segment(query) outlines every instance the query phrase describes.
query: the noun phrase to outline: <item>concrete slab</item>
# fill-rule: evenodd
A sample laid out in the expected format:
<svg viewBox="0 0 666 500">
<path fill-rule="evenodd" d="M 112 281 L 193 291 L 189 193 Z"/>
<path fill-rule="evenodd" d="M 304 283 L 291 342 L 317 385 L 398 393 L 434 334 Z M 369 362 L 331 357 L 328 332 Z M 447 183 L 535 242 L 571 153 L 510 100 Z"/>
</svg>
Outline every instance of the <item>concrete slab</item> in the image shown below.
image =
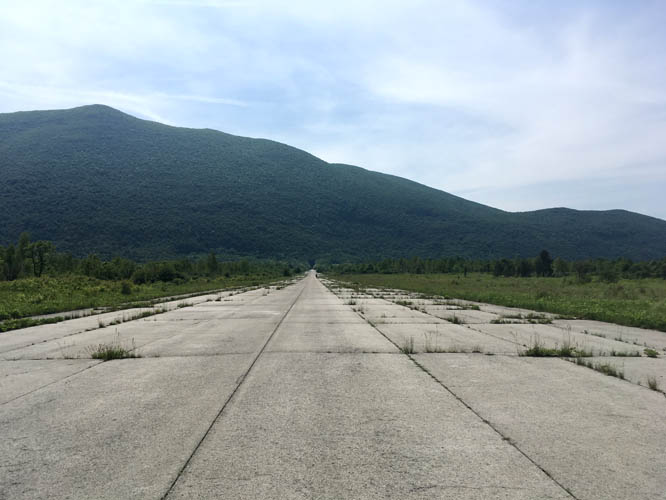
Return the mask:
<svg viewBox="0 0 666 500">
<path fill-rule="evenodd" d="M 311 276 L 292 287 L 255 290 L 181 308 L 142 320 L 57 338 L 45 327 L 34 334 L 39 344 L 6 351 L 0 355 L 65 356 L 97 343 L 133 338 L 141 354 L 152 357 L 97 363 L 87 360 L 0 361 L 0 498 L 162 498 L 176 480 L 169 498 L 531 498 L 570 498 L 564 489 L 541 470 L 547 468 L 566 487 L 576 486 L 577 498 L 659 498 L 665 458 L 654 454 L 664 449 L 664 395 L 560 360 L 514 358 L 515 365 L 507 357 L 459 354 L 417 355 L 416 360 L 438 360 L 433 369 L 444 383 L 458 384 L 454 391 L 473 411 L 437 383 L 367 322 L 378 315 L 377 327 L 397 343 L 414 334 L 417 351 L 428 342 L 437 349 L 447 348 L 517 353 L 516 345 L 503 334 L 474 330 L 486 326 L 531 329 L 531 325 L 453 325 L 435 317 L 353 291 L 345 292 L 357 302 L 353 306 L 331 293 Z M 612 358 L 626 363 L 626 373 L 664 366 L 664 359 Z M 484 420 L 486 413 L 497 420 L 498 433 Z M 611 346 L 615 341 L 573 332 Z M 561 339 L 563 331 L 550 325 L 552 338 Z M 241 384 L 227 407 L 219 413 L 237 384 Z M 421 308 L 435 300 L 418 298 Z M 497 367 L 484 361 L 502 358 Z"/>
<path fill-rule="evenodd" d="M 167 335 L 174 335 L 177 331 L 181 331 L 183 327 L 179 325 L 174 325 L 167 328 L 154 328 L 156 323 L 152 321 L 139 320 L 133 322 L 97 329 L 50 340 L 0 354 L 0 358 L 7 360 L 42 360 L 85 358 L 91 358 L 93 352 L 101 345 L 118 344 L 127 349 L 139 348 L 148 343 Z"/>
<path fill-rule="evenodd" d="M 601 364 L 607 364 L 623 374 L 626 380 L 645 387 L 649 386 L 648 379 L 655 379 L 659 390 L 666 391 L 666 359 L 662 358 L 653 358 L 643 357 L 639 358 L 629 357 L 595 357 L 593 358 L 587 358 L 583 361 L 596 365 Z"/>
<path fill-rule="evenodd" d="M 53 338 L 47 324 L 32 334 L 43 333 L 46 340 L 25 347 L 17 348 L 0 353 L 0 359 L 49 359 L 90 358 L 94 350 L 104 344 L 119 344 L 143 356 L 207 355 L 256 352 L 280 320 L 286 308 L 302 288 L 298 285 L 275 292 L 271 295 L 253 294 L 234 295 L 238 299 L 234 305 L 226 305 L 222 302 L 209 302 L 185 308 L 177 308 L 165 313 L 123 323 Z"/>
<path fill-rule="evenodd" d="M 447 314 L 452 311 L 458 311 L 465 310 L 465 308 L 459 305 L 445 304 L 441 304 L 434 301 L 422 301 L 425 302 L 424 307 L 428 310 L 429 314 L 438 313 L 443 313 Z"/>
<path fill-rule="evenodd" d="M 280 315 L 279 310 L 269 305 L 261 305 L 259 299 L 252 304 L 247 304 L 237 303 L 232 306 L 228 306 L 221 303 L 209 304 L 181 309 L 160 315 L 155 319 L 158 321 L 171 321 L 188 320 L 192 321 L 238 319 L 255 319 L 259 320 L 272 319 Z"/>
<path fill-rule="evenodd" d="M 188 308 L 179 309 L 179 304 L 200 304 L 226 297 L 232 292 L 222 292 L 214 294 L 209 294 L 159 303 L 153 307 L 127 309 L 72 319 L 53 324 L 42 325 L 0 333 L 0 354 L 7 353 L 28 346 L 51 340 L 60 339 L 83 332 L 97 329 L 101 326 L 127 322 L 143 313 L 158 311 L 181 311 Z M 247 292 L 238 292 L 232 297 L 228 300 L 245 301 L 254 300 L 258 291 L 254 290 Z M 163 315 L 151 316 L 156 317 Z"/>
<path fill-rule="evenodd" d="M 415 311 L 411 314 L 401 310 L 386 308 L 380 310 L 364 308 L 361 309 L 357 308 L 358 311 L 362 312 L 363 316 L 376 324 L 422 324 L 426 325 L 431 324 L 448 324 L 449 322 L 440 318 Z"/>
<path fill-rule="evenodd" d="M 572 346 L 592 352 L 596 355 L 607 355 L 614 351 L 625 353 L 635 353 L 640 350 L 635 346 L 625 343 L 566 330 L 549 325 L 535 324 L 475 324 L 470 327 L 481 332 L 514 342 L 526 348 L 532 346 L 537 340 L 547 348 L 556 348 L 568 343 Z"/>
<path fill-rule="evenodd" d="M 536 314 L 537 315 L 547 317 L 553 319 L 557 318 L 558 315 L 546 312 L 535 311 L 527 309 L 510 307 L 481 303 L 476 303 L 482 311 L 490 312 L 499 316 L 511 316 Z"/>
<path fill-rule="evenodd" d="M 237 378 L 248 368 L 251 355 L 230 355 L 221 357 L 134 359 L 107 362 L 0 406 L 0 493 L 0 499 L 32 498 L 37 499 L 141 499 L 162 497 L 236 385 Z"/>
<path fill-rule="evenodd" d="M 388 352 L 398 353 L 397 349 L 362 318 L 352 310 L 353 306 L 340 305 L 337 301 L 331 300 L 334 296 L 317 280 L 308 280 L 299 301 L 292 308 L 269 345 L 267 349 L 272 352 Z"/>
<path fill-rule="evenodd" d="M 426 369 L 572 492 L 577 499 L 649 499 L 666 498 L 666 418 L 666 398 L 661 394 L 562 360 L 473 355 L 419 354 L 416 358 Z"/>
<path fill-rule="evenodd" d="M 119 319 L 122 320 L 124 314 L 126 318 L 139 314 L 150 309 L 130 309 L 122 312 L 110 313 L 64 321 L 59 323 L 43 325 L 0 333 L 0 354 L 7 353 L 13 350 L 46 341 L 63 338 L 78 333 L 99 328 L 101 322 L 108 324 Z"/>
<path fill-rule="evenodd" d="M 449 299 L 433 297 L 428 299 L 423 294 L 406 292 L 402 291 L 402 293 L 382 294 L 382 297 L 393 302 L 402 301 L 407 301 L 417 306 L 425 306 L 429 313 L 433 313 L 439 317 L 438 311 L 450 309 L 453 310 L 463 310 L 470 314 L 468 323 L 480 323 L 489 322 L 495 319 L 506 316 L 531 315 L 537 315 L 553 319 L 557 317 L 554 313 L 538 312 L 520 308 L 514 308 L 459 299 Z"/>
<path fill-rule="evenodd" d="M 363 352 L 369 353 L 376 352 L 389 352 L 398 353 L 397 349 L 368 324 L 360 319 L 354 323 L 311 323 L 286 321 L 267 349 L 271 352 Z"/>
<path fill-rule="evenodd" d="M 101 361 L 93 360 L 52 360 L 46 361 L 40 360 L 30 361 L 0 361 L 0 405 L 25 395 L 48 385 L 76 374 L 96 365 Z"/>
<path fill-rule="evenodd" d="M 330 311 L 321 309 L 320 311 L 303 315 L 304 318 L 311 322 L 324 323 L 338 323 L 336 324 L 349 323 L 354 324 L 358 322 L 360 316 L 350 308 L 353 306 L 346 306 L 347 310 Z"/>
<path fill-rule="evenodd" d="M 214 321 L 206 322 L 200 329 L 181 332 L 168 336 L 159 338 L 152 342 L 140 347 L 140 353 L 144 356 L 182 356 L 227 354 L 234 353 L 254 353 L 258 351 L 277 324 L 280 318 L 276 317 L 271 321 L 263 321 L 248 319 L 229 319 L 218 322 Z"/>
<path fill-rule="evenodd" d="M 499 319 L 499 316 L 493 313 L 483 311 L 469 310 L 450 310 L 442 309 L 442 306 L 424 306 L 425 312 L 434 316 L 444 319 L 448 321 L 453 320 L 456 318 L 464 323 L 489 323 L 494 320 Z"/>
<path fill-rule="evenodd" d="M 567 494 L 541 471 L 404 356 L 387 354 L 359 354 L 265 353 L 260 359 L 243 385 L 182 474 L 168 498 L 219 498 L 250 499 L 429 498 L 471 499 L 506 498 L 520 499 L 569 498 Z"/>
<path fill-rule="evenodd" d="M 510 341 L 481 333 L 465 326 L 444 323 L 431 325 L 415 324 L 377 324 L 376 327 L 397 345 L 403 347 L 409 342 L 413 342 L 415 352 L 441 351 L 446 352 L 468 352 L 477 351 L 485 353 L 518 355 L 519 346 Z"/>
<path fill-rule="evenodd" d="M 558 327 L 571 330 L 580 333 L 584 333 L 595 336 L 601 336 L 608 339 L 619 341 L 639 346 L 636 348 L 649 347 L 666 353 L 666 332 L 661 331 L 637 328 L 596 321 L 584 320 L 556 320 L 553 324 Z"/>
</svg>

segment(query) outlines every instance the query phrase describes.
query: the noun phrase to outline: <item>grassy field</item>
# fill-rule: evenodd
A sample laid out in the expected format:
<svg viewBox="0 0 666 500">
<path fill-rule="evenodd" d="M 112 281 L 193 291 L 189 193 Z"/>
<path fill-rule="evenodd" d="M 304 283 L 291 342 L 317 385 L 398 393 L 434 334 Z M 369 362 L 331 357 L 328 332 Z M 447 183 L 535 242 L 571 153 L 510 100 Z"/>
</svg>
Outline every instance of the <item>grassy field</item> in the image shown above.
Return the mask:
<svg viewBox="0 0 666 500">
<path fill-rule="evenodd" d="M 126 283 L 123 291 L 123 282 L 101 280 L 84 276 L 47 277 L 22 279 L 9 282 L 0 282 L 0 331 L 26 326 L 35 322 L 20 319 L 28 316 L 69 311 L 79 309 L 99 307 L 110 307 L 115 308 L 128 307 L 162 297 L 201 292 L 218 289 L 252 286 L 278 280 L 280 276 L 256 275 L 227 278 L 201 278 L 180 282 L 159 282 L 138 285 Z"/>
<path fill-rule="evenodd" d="M 340 281 L 357 283 L 363 286 L 374 286 L 396 288 L 434 295 L 471 300 L 506 306 L 525 308 L 579 318 L 604 321 L 625 325 L 666 331 L 666 279 L 621 280 L 616 283 L 597 282 L 579 283 L 573 278 L 530 278 L 497 277 L 487 274 L 469 274 L 465 277 L 452 274 L 346 274 L 329 276 Z"/>
</svg>

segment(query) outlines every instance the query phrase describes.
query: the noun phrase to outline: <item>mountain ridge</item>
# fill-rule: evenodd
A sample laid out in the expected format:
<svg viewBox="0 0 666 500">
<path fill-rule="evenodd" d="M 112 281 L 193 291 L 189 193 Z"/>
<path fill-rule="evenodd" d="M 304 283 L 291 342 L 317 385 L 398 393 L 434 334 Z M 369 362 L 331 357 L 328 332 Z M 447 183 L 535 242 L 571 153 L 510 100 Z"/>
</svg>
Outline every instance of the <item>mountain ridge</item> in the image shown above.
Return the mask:
<svg viewBox="0 0 666 500">
<path fill-rule="evenodd" d="M 25 229 L 35 238 L 52 240 L 59 248 L 81 255 L 94 251 L 104 256 L 121 255 L 142 259 L 185 256 L 213 250 L 221 254 L 279 258 L 346 259 L 411 256 L 436 257 L 459 255 L 475 258 L 533 256 L 543 248 L 565 258 L 626 257 L 636 260 L 659 258 L 666 254 L 666 221 L 620 209 L 605 211 L 584 211 L 561 207 L 524 212 L 509 212 L 477 203 L 401 177 L 370 171 L 354 165 L 328 163 L 301 149 L 267 139 L 242 137 L 210 129 L 184 128 L 143 120 L 104 105 L 92 105 L 64 110 L 30 111 L 0 114 L 0 171 L 6 187 L 0 195 L 0 244 L 7 244 Z"/>
</svg>

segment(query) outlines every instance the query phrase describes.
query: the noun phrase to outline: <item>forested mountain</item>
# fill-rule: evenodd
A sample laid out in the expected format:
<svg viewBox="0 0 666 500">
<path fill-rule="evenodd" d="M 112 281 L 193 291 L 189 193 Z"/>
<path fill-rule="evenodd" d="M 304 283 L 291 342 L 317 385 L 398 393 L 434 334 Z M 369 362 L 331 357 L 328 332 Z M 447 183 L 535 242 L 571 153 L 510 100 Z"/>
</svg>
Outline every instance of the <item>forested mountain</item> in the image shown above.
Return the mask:
<svg viewBox="0 0 666 500">
<path fill-rule="evenodd" d="M 100 104 L 64 110 L 0 114 L 0 246 L 14 241 L 22 231 L 29 231 L 34 239 L 52 240 L 58 249 L 80 255 L 95 252 L 103 256 L 121 255 L 142 260 L 216 252 L 222 255 L 339 260 L 406 256 L 439 257 L 456 255 L 477 258 L 533 256 L 546 247 L 552 255 L 570 259 L 597 257 L 643 259 L 662 258 L 666 253 L 666 221 L 621 210 L 603 211 L 578 211 L 560 208 L 520 213 L 503 212 L 408 180 L 348 165 L 330 164 L 296 148 L 268 140 L 239 137 L 212 130 L 179 128 L 139 119 Z"/>
</svg>

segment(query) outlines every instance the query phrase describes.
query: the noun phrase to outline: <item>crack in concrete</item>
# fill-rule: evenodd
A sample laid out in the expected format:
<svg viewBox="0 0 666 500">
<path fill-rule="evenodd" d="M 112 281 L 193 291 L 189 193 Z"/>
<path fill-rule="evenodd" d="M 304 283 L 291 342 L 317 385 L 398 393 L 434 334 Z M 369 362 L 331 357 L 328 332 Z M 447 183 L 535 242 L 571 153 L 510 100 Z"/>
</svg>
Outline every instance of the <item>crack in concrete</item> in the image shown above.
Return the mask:
<svg viewBox="0 0 666 500">
<path fill-rule="evenodd" d="M 23 394 L 22 394 L 0 404 L 2 406 L 34 393 L 35 392 L 50 386 L 56 383 L 61 382 L 82 373 L 99 365 L 103 363 L 103 361 L 99 361 L 93 363 L 93 364 L 82 369 L 57 380 L 55 380 L 49 383 L 36 388 Z M 43 359 L 38 360 L 43 362 Z"/>
<path fill-rule="evenodd" d="M 227 407 L 233 399 L 236 394 L 257 362 L 276 333 L 303 293 L 305 287 L 304 285 L 271 333 L 245 372 L 238 379 L 235 387 L 201 438 L 196 445 L 192 452 L 176 475 L 173 481 L 165 493 L 160 500 L 165 500 L 171 493 L 175 486 L 214 426 L 219 420 Z"/>
<path fill-rule="evenodd" d="M 486 425 L 502 438 L 502 440 L 515 449 L 531 463 L 536 467 L 552 481 L 572 498 L 575 500 L 579 500 L 568 488 L 561 483 L 551 474 L 518 446 L 510 437 L 506 436 L 496 427 L 446 385 L 415 359 L 411 354 L 403 353 L 419 368 L 456 399 L 461 404 L 471 412 Z M 363 319 L 373 328 L 400 351 L 402 352 L 401 348 L 374 324 L 357 311 L 351 309 Z M 399 305 L 392 302 L 387 301 L 394 305 Z M 327 287 L 331 293 L 335 293 Z"/>
</svg>

